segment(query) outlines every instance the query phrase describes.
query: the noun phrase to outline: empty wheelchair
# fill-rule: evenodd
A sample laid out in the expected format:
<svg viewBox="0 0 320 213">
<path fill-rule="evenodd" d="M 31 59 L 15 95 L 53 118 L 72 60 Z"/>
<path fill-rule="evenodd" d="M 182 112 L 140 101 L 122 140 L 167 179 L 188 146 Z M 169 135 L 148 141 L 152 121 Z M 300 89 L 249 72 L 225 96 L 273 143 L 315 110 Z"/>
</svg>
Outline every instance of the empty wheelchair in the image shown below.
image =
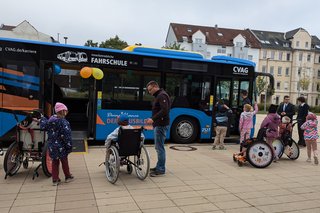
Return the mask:
<svg viewBox="0 0 320 213">
<path fill-rule="evenodd" d="M 300 154 L 300 150 L 298 145 L 292 137 L 292 132 L 287 130 L 285 130 L 282 135 L 278 139 L 274 140 L 272 144 L 275 150 L 276 155 L 280 158 L 279 159 L 284 155 L 282 154 L 286 154 L 289 159 L 294 160 L 298 159 Z M 298 123 L 296 122 L 292 124 L 292 128 Z"/>
<path fill-rule="evenodd" d="M 39 176 L 38 170 L 41 166 L 44 173 L 47 177 L 51 177 L 52 163 L 47 146 L 47 135 L 45 131 L 40 130 L 38 121 L 36 120 L 41 118 L 41 113 L 35 110 L 28 113 L 26 117 L 22 122 L 18 122 L 18 118 L 16 114 L 14 114 L 16 121 L 17 121 L 15 141 L 9 146 L 6 152 L 4 159 L 3 166 L 5 173 L 5 180 L 8 176 L 12 176 L 16 174 L 22 165 L 25 170 L 29 167 L 29 161 L 36 162 L 41 162 L 36 168 L 33 173 L 33 179 Z"/>
<path fill-rule="evenodd" d="M 237 162 L 240 167 L 244 165 L 245 162 L 247 161 L 253 166 L 257 168 L 264 168 L 269 166 L 272 162 L 274 157 L 273 154 L 272 147 L 265 142 L 264 139 L 267 129 L 262 128 L 264 129 L 260 129 L 257 138 L 255 138 L 247 139 L 241 143 L 240 147 L 240 151 L 239 153 L 235 153 L 233 154 L 233 158 L 234 162 Z"/>
<path fill-rule="evenodd" d="M 132 173 L 134 167 L 136 175 L 140 180 L 144 180 L 148 176 L 149 172 L 150 164 L 150 159 L 149 154 L 146 148 L 143 144 L 141 137 L 142 128 L 136 129 L 127 129 L 119 128 L 118 138 L 117 141 L 112 141 L 110 147 L 106 151 L 105 162 L 106 172 L 106 176 L 109 182 L 114 184 L 117 180 L 119 175 L 120 170 L 120 166 L 126 166 L 126 170 L 128 174 Z M 130 156 L 133 156 L 133 161 L 130 160 Z"/>
</svg>

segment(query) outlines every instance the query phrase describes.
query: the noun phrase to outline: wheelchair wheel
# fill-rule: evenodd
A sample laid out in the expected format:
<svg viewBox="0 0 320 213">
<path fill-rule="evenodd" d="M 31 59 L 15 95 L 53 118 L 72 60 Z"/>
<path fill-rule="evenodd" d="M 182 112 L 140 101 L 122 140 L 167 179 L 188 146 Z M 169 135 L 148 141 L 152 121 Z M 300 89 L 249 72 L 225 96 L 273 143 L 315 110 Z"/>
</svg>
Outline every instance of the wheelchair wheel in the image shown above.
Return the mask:
<svg viewBox="0 0 320 213">
<path fill-rule="evenodd" d="M 42 152 L 41 160 L 42 166 L 43 171 L 44 173 L 47 177 L 51 177 L 52 173 L 52 160 L 50 156 L 49 155 L 48 143 L 46 142 L 43 147 Z"/>
<path fill-rule="evenodd" d="M 130 174 L 132 174 L 133 168 L 131 164 L 128 164 L 126 170 L 127 168 L 127 173 Z"/>
<path fill-rule="evenodd" d="M 298 144 L 294 141 L 292 141 L 291 150 L 290 154 L 288 154 L 286 153 L 289 159 L 294 160 L 298 159 L 300 154 L 300 150 Z"/>
<path fill-rule="evenodd" d="M 23 168 L 26 169 L 28 168 L 29 164 L 29 159 L 27 156 L 23 161 Z"/>
<path fill-rule="evenodd" d="M 275 139 L 272 143 L 273 147 L 275 150 L 275 152 L 279 159 L 281 158 L 284 152 L 284 146 L 281 140 L 279 139 Z"/>
<path fill-rule="evenodd" d="M 113 185 L 117 180 L 119 175 L 120 165 L 120 159 L 118 151 L 116 147 L 115 146 L 111 146 L 108 150 L 107 148 L 105 163 L 106 169 L 106 176 L 109 182 L 111 182 Z"/>
<path fill-rule="evenodd" d="M 267 143 L 259 141 L 260 142 L 255 142 L 249 145 L 246 151 L 247 161 L 253 166 L 257 168 L 264 168 L 268 166 L 272 163 L 274 157 L 273 154 L 272 147 L 270 147 Z"/>
<path fill-rule="evenodd" d="M 150 167 L 150 159 L 149 154 L 147 150 L 143 144 L 141 148 L 140 156 L 134 156 L 135 170 L 137 177 L 141 180 L 143 180 L 148 176 Z"/>
<path fill-rule="evenodd" d="M 13 142 L 9 147 L 5 155 L 4 162 L 4 170 L 6 174 L 7 175 L 12 176 L 17 173 L 19 169 L 21 166 L 23 159 L 23 153 L 21 149 L 19 147 L 19 143 L 17 142 Z"/>
</svg>

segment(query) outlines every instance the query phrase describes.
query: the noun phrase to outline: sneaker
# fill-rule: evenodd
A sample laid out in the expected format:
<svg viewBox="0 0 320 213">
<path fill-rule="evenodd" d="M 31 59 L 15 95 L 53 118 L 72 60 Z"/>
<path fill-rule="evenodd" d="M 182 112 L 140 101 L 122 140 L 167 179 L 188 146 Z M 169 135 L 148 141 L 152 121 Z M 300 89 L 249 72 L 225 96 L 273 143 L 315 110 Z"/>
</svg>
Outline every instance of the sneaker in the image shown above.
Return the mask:
<svg viewBox="0 0 320 213">
<path fill-rule="evenodd" d="M 314 162 L 317 166 L 319 164 L 318 157 L 316 155 L 314 158 Z"/>
<path fill-rule="evenodd" d="M 226 150 L 225 146 L 221 146 L 220 145 L 219 150 Z"/>
<path fill-rule="evenodd" d="M 154 171 L 150 172 L 150 174 L 151 178 L 152 177 L 162 176 L 166 173 L 164 172 L 157 171 Z"/>
<path fill-rule="evenodd" d="M 66 183 L 72 182 L 74 180 L 74 176 L 71 175 L 70 177 L 66 177 L 65 180 Z"/>
<path fill-rule="evenodd" d="M 54 180 L 52 183 L 53 186 L 58 186 L 61 182 L 60 178 L 59 180 Z"/>
<path fill-rule="evenodd" d="M 311 162 L 311 158 L 309 158 L 305 161 L 307 162 Z"/>
<path fill-rule="evenodd" d="M 212 150 L 216 150 L 216 146 L 214 145 L 213 144 Z"/>
<path fill-rule="evenodd" d="M 150 168 L 150 172 L 155 172 L 156 171 L 156 167 L 152 168 Z"/>
</svg>

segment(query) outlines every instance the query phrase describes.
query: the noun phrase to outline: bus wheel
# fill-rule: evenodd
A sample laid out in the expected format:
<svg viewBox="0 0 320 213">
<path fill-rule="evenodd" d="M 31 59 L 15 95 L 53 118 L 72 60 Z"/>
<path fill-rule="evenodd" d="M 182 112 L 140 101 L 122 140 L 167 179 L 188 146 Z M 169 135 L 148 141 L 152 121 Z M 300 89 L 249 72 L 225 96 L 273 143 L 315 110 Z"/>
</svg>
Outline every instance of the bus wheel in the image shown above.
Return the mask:
<svg viewBox="0 0 320 213">
<path fill-rule="evenodd" d="M 178 143 L 183 144 L 191 143 L 195 141 L 198 135 L 199 129 L 195 119 L 194 119 L 190 117 L 178 117 L 173 123 L 171 129 L 171 136 L 174 142 Z"/>
</svg>

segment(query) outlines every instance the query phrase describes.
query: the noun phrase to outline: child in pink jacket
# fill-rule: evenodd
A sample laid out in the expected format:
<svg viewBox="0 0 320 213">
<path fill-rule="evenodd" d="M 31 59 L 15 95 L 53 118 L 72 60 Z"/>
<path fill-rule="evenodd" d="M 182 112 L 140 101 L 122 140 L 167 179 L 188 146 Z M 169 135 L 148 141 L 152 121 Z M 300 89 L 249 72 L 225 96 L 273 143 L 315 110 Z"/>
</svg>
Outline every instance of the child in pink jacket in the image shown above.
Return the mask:
<svg viewBox="0 0 320 213">
<path fill-rule="evenodd" d="M 301 126 L 301 129 L 304 130 L 304 138 L 306 142 L 308 159 L 307 158 L 307 162 L 311 162 L 311 149 L 312 149 L 314 157 L 314 162 L 317 166 L 319 164 L 318 160 L 317 145 L 318 133 L 317 124 L 318 126 L 317 116 L 314 114 L 309 112 L 309 113 L 306 118 L 306 122 Z"/>
<path fill-rule="evenodd" d="M 240 136 L 240 143 L 241 143 L 250 137 L 250 132 L 252 127 L 253 129 L 253 117 L 258 111 L 258 107 L 256 102 L 254 106 L 254 112 L 250 104 L 245 104 L 243 108 L 243 111 L 240 116 L 239 126 Z"/>
<path fill-rule="evenodd" d="M 277 155 L 276 157 L 275 151 L 273 147 L 272 143 L 275 139 L 279 137 L 279 125 L 281 121 L 281 120 L 280 116 L 276 113 L 277 109 L 277 105 L 274 105 L 272 103 L 268 110 L 268 114 L 267 115 L 261 124 L 260 128 L 266 128 L 268 129 L 266 133 L 266 141 L 272 148 L 274 156 L 274 161 L 276 161 L 279 159 Z"/>
</svg>

